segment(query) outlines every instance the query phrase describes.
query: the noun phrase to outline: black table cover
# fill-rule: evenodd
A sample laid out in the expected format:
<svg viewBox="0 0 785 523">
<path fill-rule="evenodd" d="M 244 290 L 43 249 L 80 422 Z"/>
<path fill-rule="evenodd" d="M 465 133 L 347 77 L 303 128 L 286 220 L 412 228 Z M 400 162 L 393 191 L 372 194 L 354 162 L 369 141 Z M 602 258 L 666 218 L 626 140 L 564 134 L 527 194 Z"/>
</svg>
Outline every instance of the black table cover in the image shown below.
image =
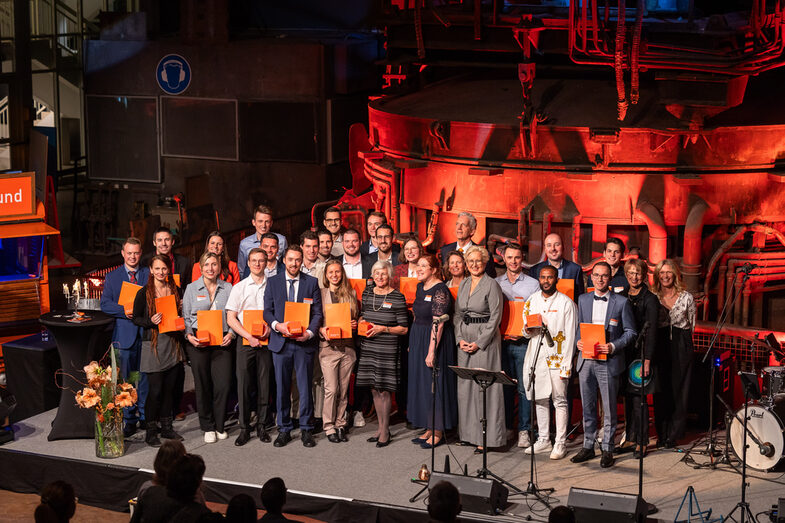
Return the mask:
<svg viewBox="0 0 785 523">
<path fill-rule="evenodd" d="M 51 338 L 44 340 L 41 333 L 39 333 L 10 342 L 3 343 L 3 356 L 5 361 L 9 392 L 15 396 L 17 404 L 10 416 L 11 422 L 26 419 L 58 406 L 60 395 L 59 382 L 56 378 L 56 371 L 61 368 L 60 360 L 55 341 Z"/>
</svg>

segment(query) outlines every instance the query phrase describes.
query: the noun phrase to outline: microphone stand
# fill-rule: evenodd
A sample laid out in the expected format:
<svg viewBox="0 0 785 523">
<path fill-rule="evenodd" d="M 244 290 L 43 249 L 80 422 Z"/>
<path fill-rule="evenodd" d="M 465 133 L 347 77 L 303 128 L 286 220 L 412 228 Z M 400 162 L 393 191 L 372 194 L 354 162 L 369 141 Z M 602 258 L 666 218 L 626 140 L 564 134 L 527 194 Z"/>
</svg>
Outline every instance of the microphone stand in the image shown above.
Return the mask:
<svg viewBox="0 0 785 523">
<path fill-rule="evenodd" d="M 647 396 L 645 392 L 645 355 L 644 351 L 645 347 L 645 340 L 651 325 L 647 322 L 643 330 L 636 340 L 637 347 L 641 365 L 641 377 L 639 390 L 640 402 L 639 414 L 638 443 L 640 449 L 639 456 L 638 493 L 638 497 L 647 507 L 647 514 L 652 514 L 658 511 L 657 507 L 653 504 L 646 502 L 643 497 L 644 448 L 648 445 L 644 442 L 648 439 L 648 425 L 647 420 L 648 409 Z M 651 375 L 651 369 L 649 375 Z"/>
</svg>

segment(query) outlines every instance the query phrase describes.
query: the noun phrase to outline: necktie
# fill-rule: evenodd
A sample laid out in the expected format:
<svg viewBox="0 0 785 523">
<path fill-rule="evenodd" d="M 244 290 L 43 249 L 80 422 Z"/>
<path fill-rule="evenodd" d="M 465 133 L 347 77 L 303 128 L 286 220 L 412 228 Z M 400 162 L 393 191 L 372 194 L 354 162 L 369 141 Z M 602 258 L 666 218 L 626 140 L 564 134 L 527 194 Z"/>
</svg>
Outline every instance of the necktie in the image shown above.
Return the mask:
<svg viewBox="0 0 785 523">
<path fill-rule="evenodd" d="M 137 284 L 136 273 L 138 271 L 128 271 L 129 278 L 129 282 L 133 284 Z"/>
<path fill-rule="evenodd" d="M 594 300 L 601 301 L 606 301 L 607 303 L 608 299 L 607 296 L 602 296 L 602 297 L 595 295 L 594 296 Z"/>
<path fill-rule="evenodd" d="M 288 297 L 288 301 L 292 302 L 296 301 L 295 298 L 295 291 L 294 287 L 295 281 L 294 279 L 290 279 L 286 281 L 288 281 L 289 285 Z"/>
</svg>

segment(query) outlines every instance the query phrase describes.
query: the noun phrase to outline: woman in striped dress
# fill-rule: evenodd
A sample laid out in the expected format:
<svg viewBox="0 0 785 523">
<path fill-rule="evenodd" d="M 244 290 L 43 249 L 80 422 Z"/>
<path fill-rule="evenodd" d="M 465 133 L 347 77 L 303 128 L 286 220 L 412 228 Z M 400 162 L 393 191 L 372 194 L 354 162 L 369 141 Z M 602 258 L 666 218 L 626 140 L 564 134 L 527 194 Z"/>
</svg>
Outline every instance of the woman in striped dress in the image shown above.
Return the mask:
<svg viewBox="0 0 785 523">
<path fill-rule="evenodd" d="M 407 309 L 404 296 L 391 286 L 392 274 L 392 265 L 386 261 L 378 261 L 373 265 L 371 273 L 375 286 L 367 287 L 363 293 L 360 320 L 371 324 L 366 336 L 362 338 L 362 343 L 356 378 L 356 387 L 366 386 L 371 388 L 379 424 L 378 432 L 367 441 L 376 443 L 376 447 L 386 447 L 390 441 L 389 422 L 392 403 L 391 394 L 397 391 L 400 377 L 399 337 L 408 334 L 408 322 Z"/>
</svg>

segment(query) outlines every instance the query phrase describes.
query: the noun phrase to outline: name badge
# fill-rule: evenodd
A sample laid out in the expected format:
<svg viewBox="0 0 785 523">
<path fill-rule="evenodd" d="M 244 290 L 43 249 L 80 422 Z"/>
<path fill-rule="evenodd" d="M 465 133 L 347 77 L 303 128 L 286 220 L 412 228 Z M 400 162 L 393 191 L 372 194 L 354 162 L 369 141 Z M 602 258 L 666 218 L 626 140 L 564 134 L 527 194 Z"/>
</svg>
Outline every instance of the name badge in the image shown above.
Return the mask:
<svg viewBox="0 0 785 523">
<path fill-rule="evenodd" d="M 304 298 L 302 303 L 311 304 L 313 303 L 313 299 L 309 298 Z"/>
<path fill-rule="evenodd" d="M 428 302 L 432 301 L 432 295 L 426 295 L 424 299 L 424 301 Z"/>
<path fill-rule="evenodd" d="M 525 298 L 524 298 L 520 296 L 515 296 L 513 300 L 514 301 L 518 302 L 519 301 L 521 302 L 526 301 Z"/>
<path fill-rule="evenodd" d="M 624 289 L 624 287 L 620 286 L 618 287 L 614 287 L 613 290 L 614 293 L 621 293 Z"/>
<path fill-rule="evenodd" d="M 385 301 L 382 305 L 383 308 L 387 308 L 388 309 L 392 307 L 392 303 L 390 302 Z"/>
<path fill-rule="evenodd" d="M 618 326 L 618 322 L 619 323 L 617 319 L 610 319 L 609 321 L 609 325 L 614 327 Z"/>
<path fill-rule="evenodd" d="M 196 299 L 198 300 L 196 301 L 202 301 L 207 299 L 207 296 L 201 295 L 197 295 Z"/>
</svg>

